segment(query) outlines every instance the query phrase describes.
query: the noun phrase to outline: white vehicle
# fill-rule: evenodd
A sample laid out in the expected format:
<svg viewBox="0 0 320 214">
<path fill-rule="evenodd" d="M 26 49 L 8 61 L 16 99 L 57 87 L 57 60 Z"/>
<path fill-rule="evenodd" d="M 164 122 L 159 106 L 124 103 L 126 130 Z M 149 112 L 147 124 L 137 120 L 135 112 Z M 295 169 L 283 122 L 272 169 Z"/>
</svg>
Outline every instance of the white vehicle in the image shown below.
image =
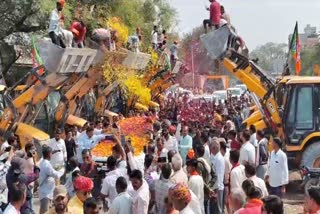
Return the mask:
<svg viewBox="0 0 320 214">
<path fill-rule="evenodd" d="M 214 91 L 212 95 L 218 98 L 218 101 L 221 101 L 223 104 L 227 98 L 227 91 L 225 90 L 216 90 L 218 91 Z"/>
<path fill-rule="evenodd" d="M 217 104 L 219 99 L 220 98 L 216 96 L 211 94 L 205 94 L 201 95 L 196 95 L 192 97 L 192 101 L 203 103 L 206 102 L 215 102 Z"/>
<path fill-rule="evenodd" d="M 239 88 L 228 88 L 227 90 L 228 96 L 235 97 L 237 97 L 237 99 L 240 99 L 240 97 L 242 93 L 241 94 L 241 89 Z"/>
<path fill-rule="evenodd" d="M 244 94 L 247 90 L 247 88 L 245 84 L 239 84 L 235 85 L 235 88 L 239 88 L 241 90 L 241 94 Z"/>
<path fill-rule="evenodd" d="M 192 98 L 193 96 L 193 92 L 189 90 L 182 88 L 177 85 L 173 85 L 175 86 L 170 87 L 165 93 L 166 98 L 170 93 L 176 95 L 178 95 L 187 94 L 189 98 Z"/>
</svg>

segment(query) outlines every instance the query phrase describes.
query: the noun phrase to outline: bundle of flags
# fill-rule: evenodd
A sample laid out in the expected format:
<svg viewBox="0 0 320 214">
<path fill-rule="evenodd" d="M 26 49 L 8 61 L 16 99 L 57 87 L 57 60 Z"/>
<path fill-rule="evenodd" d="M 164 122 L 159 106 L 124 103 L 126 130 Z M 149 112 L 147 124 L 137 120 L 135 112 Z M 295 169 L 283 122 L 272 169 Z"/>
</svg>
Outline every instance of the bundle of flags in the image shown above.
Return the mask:
<svg viewBox="0 0 320 214">
<path fill-rule="evenodd" d="M 32 39 L 32 58 L 33 68 L 35 68 L 41 65 L 43 65 L 43 62 L 38 52 L 38 48 L 35 41 L 34 36 Z M 40 76 L 44 73 L 44 69 L 42 67 L 39 71 L 38 69 L 38 73 Z"/>
<path fill-rule="evenodd" d="M 295 28 L 290 42 L 289 53 L 290 51 L 295 61 L 295 66 L 296 74 L 299 75 L 301 70 L 301 60 L 300 56 L 301 48 L 300 40 L 298 30 L 298 23 L 296 22 Z"/>
</svg>

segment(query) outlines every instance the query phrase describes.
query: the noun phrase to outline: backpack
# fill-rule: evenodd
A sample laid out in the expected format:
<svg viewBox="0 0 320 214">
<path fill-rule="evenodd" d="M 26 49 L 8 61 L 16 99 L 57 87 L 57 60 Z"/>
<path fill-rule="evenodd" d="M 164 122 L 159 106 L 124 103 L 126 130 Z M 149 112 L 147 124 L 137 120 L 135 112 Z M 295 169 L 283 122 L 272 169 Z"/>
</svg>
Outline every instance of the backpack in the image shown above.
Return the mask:
<svg viewBox="0 0 320 214">
<path fill-rule="evenodd" d="M 269 156 L 267 147 L 267 143 L 265 142 L 260 142 L 259 145 L 259 165 L 263 165 L 267 164 Z"/>
</svg>

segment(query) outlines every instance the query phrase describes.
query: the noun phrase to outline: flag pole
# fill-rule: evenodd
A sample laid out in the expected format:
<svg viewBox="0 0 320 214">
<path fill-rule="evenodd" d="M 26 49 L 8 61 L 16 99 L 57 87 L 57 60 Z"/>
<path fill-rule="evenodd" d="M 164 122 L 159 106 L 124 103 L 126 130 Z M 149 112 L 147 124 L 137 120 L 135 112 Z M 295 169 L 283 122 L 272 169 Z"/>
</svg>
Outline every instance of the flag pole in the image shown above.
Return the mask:
<svg viewBox="0 0 320 214">
<path fill-rule="evenodd" d="M 193 46 L 191 43 L 191 56 L 192 70 L 192 78 L 193 84 L 192 82 L 193 87 L 193 91 L 194 91 L 195 85 L 195 80 L 194 65 L 194 59 L 193 50 Z"/>
<path fill-rule="evenodd" d="M 290 68 L 291 57 L 290 58 L 291 51 L 291 47 L 292 49 L 293 44 L 295 33 L 298 27 L 298 23 L 297 20 L 294 28 L 294 31 L 290 39 L 289 40 L 288 47 L 288 51 L 285 66 L 284 64 L 283 74 L 290 75 L 291 75 Z M 289 74 L 286 74 L 287 69 L 289 72 Z M 298 39 L 296 38 L 294 39 L 296 40 Z M 298 35 L 298 32 L 297 33 Z"/>
</svg>

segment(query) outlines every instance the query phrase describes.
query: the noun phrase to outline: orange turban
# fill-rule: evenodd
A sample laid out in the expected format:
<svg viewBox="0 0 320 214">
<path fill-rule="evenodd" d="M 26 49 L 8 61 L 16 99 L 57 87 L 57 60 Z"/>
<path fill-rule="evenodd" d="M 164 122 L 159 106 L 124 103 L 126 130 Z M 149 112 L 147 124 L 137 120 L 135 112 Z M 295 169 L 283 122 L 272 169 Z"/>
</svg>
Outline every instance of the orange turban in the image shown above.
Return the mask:
<svg viewBox="0 0 320 214">
<path fill-rule="evenodd" d="M 192 149 L 189 150 L 187 155 L 189 159 L 193 159 L 195 156 L 194 150 Z"/>
<path fill-rule="evenodd" d="M 169 189 L 169 193 L 171 198 L 184 201 L 187 203 L 189 203 L 191 200 L 191 194 L 188 188 L 185 184 L 179 183 Z"/>
<path fill-rule="evenodd" d="M 65 0 L 57 0 L 57 4 L 58 2 L 63 8 L 65 4 Z"/>
</svg>

